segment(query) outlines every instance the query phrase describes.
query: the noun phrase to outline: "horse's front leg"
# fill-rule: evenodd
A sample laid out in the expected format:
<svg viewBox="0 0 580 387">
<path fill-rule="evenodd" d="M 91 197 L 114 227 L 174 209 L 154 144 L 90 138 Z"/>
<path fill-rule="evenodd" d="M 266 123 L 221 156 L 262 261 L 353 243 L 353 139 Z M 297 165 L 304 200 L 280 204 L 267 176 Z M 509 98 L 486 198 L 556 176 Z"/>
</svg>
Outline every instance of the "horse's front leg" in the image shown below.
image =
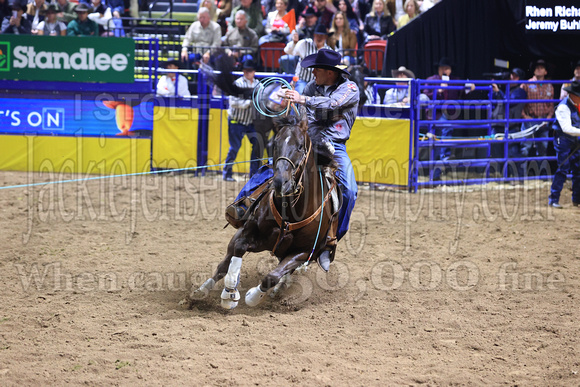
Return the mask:
<svg viewBox="0 0 580 387">
<path fill-rule="evenodd" d="M 277 285 L 283 276 L 290 273 L 300 266 L 308 258 L 308 253 L 300 253 L 288 256 L 280 262 L 278 266 L 264 277 L 259 285 L 249 290 L 248 291 L 245 296 L 245 301 L 248 306 L 254 307 L 261 303 L 265 294 L 266 294 L 269 289 Z"/>
<path fill-rule="evenodd" d="M 237 306 L 240 296 L 237 288 L 239 284 L 239 279 L 242 261 L 242 257 L 248 248 L 248 238 L 244 237 L 244 229 L 242 228 L 235 233 L 234 237 L 230 240 L 225 258 L 219 263 L 214 275 L 203 283 L 199 288 L 192 292 L 190 297 L 192 301 L 205 298 L 214 287 L 217 282 L 225 277 L 224 282 L 224 289 L 221 296 L 222 300 L 222 307 L 228 309 L 232 309 Z"/>
</svg>

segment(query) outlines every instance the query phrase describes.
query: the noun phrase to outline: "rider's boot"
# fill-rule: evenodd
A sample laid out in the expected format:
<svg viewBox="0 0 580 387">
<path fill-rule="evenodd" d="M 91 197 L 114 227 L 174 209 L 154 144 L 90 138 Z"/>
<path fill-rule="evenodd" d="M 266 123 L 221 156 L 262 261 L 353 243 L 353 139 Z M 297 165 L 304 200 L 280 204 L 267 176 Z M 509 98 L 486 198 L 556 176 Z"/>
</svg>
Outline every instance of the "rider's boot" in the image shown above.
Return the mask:
<svg viewBox="0 0 580 387">
<path fill-rule="evenodd" d="M 252 203 L 255 199 L 248 197 L 244 197 L 231 204 L 226 208 L 225 215 L 226 219 L 230 225 L 237 229 L 241 227 L 245 222 L 245 216 Z"/>
<path fill-rule="evenodd" d="M 318 258 L 318 264 L 325 272 L 329 272 L 330 263 L 333 262 L 335 254 L 337 243 L 337 239 L 335 233 L 334 227 L 331 227 L 331 230 L 329 230 L 329 235 L 327 236 L 326 245 L 321 253 Z"/>
</svg>

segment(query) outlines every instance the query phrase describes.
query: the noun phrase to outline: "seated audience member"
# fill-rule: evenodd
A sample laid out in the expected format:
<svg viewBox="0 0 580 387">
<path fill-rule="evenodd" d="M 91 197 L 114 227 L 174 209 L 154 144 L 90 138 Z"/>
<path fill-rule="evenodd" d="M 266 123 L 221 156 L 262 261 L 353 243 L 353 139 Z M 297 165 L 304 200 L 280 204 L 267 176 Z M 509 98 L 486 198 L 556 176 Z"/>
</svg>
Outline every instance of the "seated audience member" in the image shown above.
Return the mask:
<svg viewBox="0 0 580 387">
<path fill-rule="evenodd" d="M 395 24 L 397 28 L 400 28 L 398 24 L 398 22 L 399 18 L 403 16 L 405 14 L 405 10 L 404 6 L 405 0 L 385 0 L 385 6 L 388 11 L 392 17 Z"/>
<path fill-rule="evenodd" d="M 28 3 L 26 13 L 26 17 L 31 23 L 31 28 L 32 34 L 37 34 L 38 26 L 39 23 L 44 20 L 48 6 L 44 0 L 33 0 L 32 2 Z"/>
<path fill-rule="evenodd" d="M 235 15 L 236 27 L 228 31 L 221 44 L 224 46 L 231 47 L 227 51 L 229 55 L 236 57 L 241 62 L 252 59 L 253 55 L 257 52 L 259 43 L 258 36 L 255 31 L 251 29 L 247 26 L 248 22 L 246 14 L 244 10 L 238 10 Z M 251 48 L 248 50 L 232 50 L 232 47 L 238 47 Z"/>
<path fill-rule="evenodd" d="M 258 40 L 260 45 L 267 42 L 285 42 L 290 31 L 288 24 L 282 19 L 287 13 L 288 0 L 276 0 L 276 9 L 268 14 L 265 29 L 265 35 Z"/>
<path fill-rule="evenodd" d="M 68 25 L 69 22 L 77 18 L 77 14 L 73 11 L 77 5 L 77 4 L 70 2 L 67 0 L 56 0 L 60 8 L 60 12 L 57 15 L 58 20 Z"/>
<path fill-rule="evenodd" d="M 30 22 L 27 18 L 23 16 L 24 10 L 25 5 L 23 0 L 14 0 L 11 6 L 11 9 L 13 13 L 7 16 L 2 20 L 1 31 L 2 34 L 7 34 L 24 35 L 31 34 L 32 27 Z"/>
<path fill-rule="evenodd" d="M 580 59 L 576 64 L 573 73 L 573 77 L 571 80 L 572 82 L 576 81 L 580 81 Z M 564 99 L 568 96 L 568 92 L 563 88 L 569 87 L 572 83 L 566 83 L 562 85 L 562 87 L 560 95 L 560 99 Z"/>
<path fill-rule="evenodd" d="M 298 78 L 294 89 L 301 94 L 307 83 L 314 79 L 314 76 L 312 70 L 301 66 L 301 61 L 308 56 L 314 54 L 322 48 L 332 49 L 327 43 L 328 36 L 329 34 L 324 26 L 320 24 L 318 24 L 315 29 L 313 39 L 308 38 L 299 40 L 297 34 L 293 34 L 293 40 L 287 44 L 284 50 L 286 54 L 298 57 L 298 61 L 296 65 L 295 74 Z"/>
<path fill-rule="evenodd" d="M 299 22 L 297 26 L 297 31 L 300 40 L 307 38 L 313 38 L 315 28 L 317 24 L 318 20 L 318 14 L 313 7 L 307 7 L 304 11 L 300 18 L 299 17 Z"/>
<path fill-rule="evenodd" d="M 389 34 L 395 31 L 396 27 L 390 14 L 386 11 L 385 6 L 382 0 L 374 0 L 372 11 L 366 16 L 364 24 L 365 24 L 365 32 L 367 35 L 367 41 L 381 39 L 386 40 Z"/>
<path fill-rule="evenodd" d="M 92 0 L 92 12 L 88 16 L 89 19 L 95 21 L 99 26 L 99 35 L 105 35 L 110 23 L 112 28 L 114 23 L 109 21 L 112 19 L 112 13 L 111 8 L 105 5 L 102 0 Z"/>
<path fill-rule="evenodd" d="M 209 63 L 211 52 L 211 48 L 216 48 L 221 46 L 221 27 L 215 22 L 210 20 L 210 13 L 207 8 L 203 7 L 198 10 L 198 20 L 192 23 L 186 33 L 182 45 L 181 58 L 185 63 L 189 60 L 196 61 L 202 59 L 204 63 Z M 192 55 L 188 55 L 188 48 L 192 46 Z"/>
<path fill-rule="evenodd" d="M 107 0 L 107 6 L 112 9 L 111 10 L 112 14 L 114 18 L 120 18 L 124 13 L 124 0 Z"/>
<path fill-rule="evenodd" d="M 9 0 L 0 0 L 0 26 L 1 24 L 1 23 L 5 17 L 11 15 L 12 13 L 11 6 L 10 8 Z"/>
<path fill-rule="evenodd" d="M 99 36 L 98 26 L 97 23 L 89 19 L 88 15 L 91 10 L 89 6 L 81 2 L 79 5 L 75 7 L 75 11 L 77 14 L 77 19 L 70 22 L 67 27 L 67 36 Z"/>
<path fill-rule="evenodd" d="M 318 23 L 324 25 L 328 29 L 330 29 L 332 25 L 332 20 L 334 16 L 334 12 L 330 10 L 327 6 L 327 0 L 314 0 L 314 7 L 318 15 Z"/>
<path fill-rule="evenodd" d="M 156 92 L 158 96 L 171 97 L 190 97 L 191 95 L 189 90 L 187 78 L 182 75 L 175 73 L 164 73 L 159 80 L 157 85 Z M 180 67 L 180 60 L 171 60 L 166 63 L 165 68 L 169 70 L 178 70 Z M 177 84 L 177 94 L 176 91 L 176 82 Z"/>
<path fill-rule="evenodd" d="M 406 14 L 402 15 L 398 20 L 398 24 L 397 28 L 401 28 L 407 24 L 419 15 L 420 11 L 416 0 L 406 0 L 404 5 L 404 9 Z"/>
<path fill-rule="evenodd" d="M 357 37 L 355 32 L 350 30 L 350 27 L 347 20 L 346 14 L 341 11 L 338 11 L 335 16 L 333 21 L 331 30 L 328 32 L 332 34 L 328 41 L 330 47 L 342 54 L 343 60 L 343 64 L 348 65 L 355 63 L 356 51 L 354 51 L 357 46 Z"/>
<path fill-rule="evenodd" d="M 364 30 L 364 24 L 353 9 L 351 3 L 347 0 L 340 0 L 337 4 L 338 11 L 345 13 L 348 20 L 349 26 L 351 30 L 358 34 L 358 32 Z"/>
<path fill-rule="evenodd" d="M 207 8 L 209 10 L 210 20 L 216 22 L 217 22 L 218 18 L 216 3 L 212 0 L 198 0 L 198 10 L 202 8 L 203 7 Z"/>
<path fill-rule="evenodd" d="M 235 19 L 237 12 L 241 10 L 245 12 L 247 21 L 247 27 L 255 32 L 260 38 L 264 33 L 263 17 L 262 13 L 260 1 L 254 2 L 251 0 L 240 0 L 240 5 L 236 7 L 231 11 L 234 16 L 232 23 L 228 29 L 230 30 L 237 27 L 237 22 Z"/>
<path fill-rule="evenodd" d="M 59 4 L 51 3 L 46 11 L 45 19 L 38 24 L 37 29 L 37 34 L 40 35 L 58 36 L 62 36 L 66 35 L 67 28 L 65 24 L 57 20 L 57 14 L 60 10 Z"/>
<path fill-rule="evenodd" d="M 410 100 L 409 89 L 410 84 L 407 82 L 396 82 L 395 84 L 398 86 L 406 86 L 401 88 L 394 88 L 388 89 L 385 95 L 383 102 L 384 104 L 393 105 L 393 104 L 408 105 Z M 406 69 L 406 67 L 402 66 L 397 69 L 391 71 L 392 77 L 395 78 L 415 78 L 414 73 L 410 70 Z"/>
</svg>

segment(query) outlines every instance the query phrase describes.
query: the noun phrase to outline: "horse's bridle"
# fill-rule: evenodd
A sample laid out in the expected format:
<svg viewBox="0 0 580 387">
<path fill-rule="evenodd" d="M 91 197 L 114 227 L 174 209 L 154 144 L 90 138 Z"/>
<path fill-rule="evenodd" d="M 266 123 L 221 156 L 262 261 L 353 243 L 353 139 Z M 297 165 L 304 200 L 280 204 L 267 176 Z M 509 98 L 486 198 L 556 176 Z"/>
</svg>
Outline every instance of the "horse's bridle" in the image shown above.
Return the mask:
<svg viewBox="0 0 580 387">
<path fill-rule="evenodd" d="M 289 162 L 292 167 L 292 179 L 296 182 L 296 177 L 299 173 L 299 178 L 296 184 L 296 189 L 291 194 L 285 195 L 279 195 L 282 197 L 295 196 L 299 197 L 301 194 L 304 188 L 302 183 L 302 179 L 304 174 L 304 168 L 308 160 L 309 156 L 311 152 L 312 143 L 307 135 L 306 137 L 307 143 L 307 149 L 297 166 L 296 166 L 292 160 L 285 156 L 281 156 L 276 159 L 274 163 L 274 168 L 276 168 L 277 163 L 280 161 L 285 161 Z"/>
</svg>

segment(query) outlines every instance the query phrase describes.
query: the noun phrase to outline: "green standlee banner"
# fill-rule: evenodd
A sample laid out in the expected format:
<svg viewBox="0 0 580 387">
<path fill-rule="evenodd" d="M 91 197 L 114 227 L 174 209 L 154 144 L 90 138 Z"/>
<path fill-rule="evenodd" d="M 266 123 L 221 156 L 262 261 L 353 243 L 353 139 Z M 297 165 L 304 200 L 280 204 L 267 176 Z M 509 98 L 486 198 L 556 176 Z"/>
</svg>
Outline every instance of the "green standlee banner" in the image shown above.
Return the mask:
<svg viewBox="0 0 580 387">
<path fill-rule="evenodd" d="M 134 60 L 135 44 L 132 38 L 100 37 L 89 37 L 0 35 L 0 79 L 15 80 L 40 81 L 93 82 L 120 83 L 134 83 Z"/>
</svg>

